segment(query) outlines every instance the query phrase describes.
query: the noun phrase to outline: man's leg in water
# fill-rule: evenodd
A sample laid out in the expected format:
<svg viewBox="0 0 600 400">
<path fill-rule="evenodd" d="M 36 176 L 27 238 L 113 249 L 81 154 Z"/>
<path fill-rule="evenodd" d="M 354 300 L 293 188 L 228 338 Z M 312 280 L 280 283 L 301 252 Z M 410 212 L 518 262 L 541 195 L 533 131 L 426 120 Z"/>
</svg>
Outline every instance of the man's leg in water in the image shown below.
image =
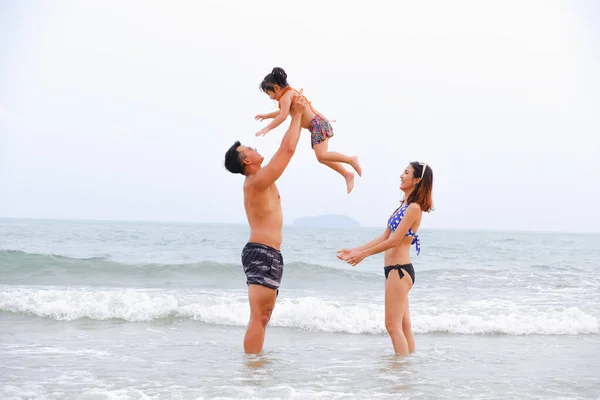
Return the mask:
<svg viewBox="0 0 600 400">
<path fill-rule="evenodd" d="M 244 340 L 244 348 L 246 353 L 251 354 L 257 354 L 262 351 L 264 340 L 266 327 L 269 321 L 275 305 L 277 292 L 275 289 L 268 288 L 264 286 L 255 284 L 248 284 L 248 292 L 250 308 L 250 319 Z"/>
</svg>

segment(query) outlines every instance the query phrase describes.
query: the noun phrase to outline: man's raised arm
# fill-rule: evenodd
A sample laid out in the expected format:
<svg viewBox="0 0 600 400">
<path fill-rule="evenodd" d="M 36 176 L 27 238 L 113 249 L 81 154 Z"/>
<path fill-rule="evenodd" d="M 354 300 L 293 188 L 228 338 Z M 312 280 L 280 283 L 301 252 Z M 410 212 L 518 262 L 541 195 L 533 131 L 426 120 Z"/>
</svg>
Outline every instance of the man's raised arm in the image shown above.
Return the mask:
<svg viewBox="0 0 600 400">
<path fill-rule="evenodd" d="M 275 182 L 281 176 L 294 154 L 300 137 L 302 116 L 306 106 L 307 105 L 303 97 L 299 95 L 294 95 L 290 109 L 290 114 L 292 118 L 290 125 L 283 138 L 279 148 L 267 165 L 260 169 L 256 174 L 253 184 L 261 188 L 265 188 Z"/>
</svg>

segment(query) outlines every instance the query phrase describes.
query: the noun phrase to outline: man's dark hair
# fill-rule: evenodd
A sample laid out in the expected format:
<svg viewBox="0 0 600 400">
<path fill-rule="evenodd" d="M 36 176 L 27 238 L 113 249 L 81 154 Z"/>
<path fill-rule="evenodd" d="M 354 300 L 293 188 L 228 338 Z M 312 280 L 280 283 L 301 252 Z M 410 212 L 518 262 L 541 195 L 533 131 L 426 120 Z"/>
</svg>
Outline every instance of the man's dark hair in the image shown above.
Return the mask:
<svg viewBox="0 0 600 400">
<path fill-rule="evenodd" d="M 234 173 L 244 174 L 244 165 L 242 161 L 241 154 L 236 149 L 241 145 L 240 141 L 236 141 L 227 151 L 225 154 L 225 159 L 224 164 L 226 168 L 229 172 Z"/>
</svg>

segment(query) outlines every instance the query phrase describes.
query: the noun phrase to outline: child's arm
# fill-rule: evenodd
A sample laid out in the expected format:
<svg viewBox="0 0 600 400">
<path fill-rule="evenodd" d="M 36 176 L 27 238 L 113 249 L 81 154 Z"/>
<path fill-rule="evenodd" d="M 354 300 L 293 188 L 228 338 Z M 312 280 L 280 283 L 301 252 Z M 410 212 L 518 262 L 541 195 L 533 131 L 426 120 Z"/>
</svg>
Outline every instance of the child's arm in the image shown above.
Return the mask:
<svg viewBox="0 0 600 400">
<path fill-rule="evenodd" d="M 255 116 L 255 120 L 261 121 L 265 119 L 269 119 L 274 118 L 281 112 L 279 110 L 264 114 L 259 114 Z"/>
<path fill-rule="evenodd" d="M 280 110 L 277 115 L 271 123 L 257 133 L 256 136 L 266 135 L 269 131 L 279 126 L 289 115 L 292 96 L 290 96 L 294 93 L 290 93 L 290 95 L 286 95 L 280 99 Z"/>
</svg>

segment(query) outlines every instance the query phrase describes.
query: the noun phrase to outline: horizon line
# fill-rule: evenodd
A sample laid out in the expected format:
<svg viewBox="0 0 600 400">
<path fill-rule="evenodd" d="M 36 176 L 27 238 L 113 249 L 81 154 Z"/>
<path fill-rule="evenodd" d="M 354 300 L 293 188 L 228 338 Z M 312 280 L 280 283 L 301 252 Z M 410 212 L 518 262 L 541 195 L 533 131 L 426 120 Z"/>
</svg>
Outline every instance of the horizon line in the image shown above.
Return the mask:
<svg viewBox="0 0 600 400">
<path fill-rule="evenodd" d="M 126 219 L 75 218 L 45 217 L 10 217 L 0 216 L 0 220 L 27 220 L 50 221 L 92 222 L 111 222 L 134 223 L 182 224 L 225 225 L 244 226 L 248 226 L 247 223 L 237 222 L 217 222 L 195 221 L 169 220 Z M 580 234 L 591 235 L 600 234 L 600 231 L 543 230 L 537 229 L 510 229 L 492 228 L 474 228 L 458 227 L 454 228 L 442 227 L 423 227 L 423 230 L 440 231 L 470 231 L 475 232 L 480 231 L 484 232 L 513 233 L 534 233 L 557 234 Z M 346 227 L 338 228 L 334 227 L 316 226 L 313 228 L 330 229 L 359 229 L 364 228 L 368 229 L 381 228 L 381 225 L 363 225 L 359 223 L 359 227 Z M 295 227 L 292 223 L 283 223 L 283 227 Z M 301 228 L 312 228 L 307 226 L 300 227 Z"/>
</svg>

